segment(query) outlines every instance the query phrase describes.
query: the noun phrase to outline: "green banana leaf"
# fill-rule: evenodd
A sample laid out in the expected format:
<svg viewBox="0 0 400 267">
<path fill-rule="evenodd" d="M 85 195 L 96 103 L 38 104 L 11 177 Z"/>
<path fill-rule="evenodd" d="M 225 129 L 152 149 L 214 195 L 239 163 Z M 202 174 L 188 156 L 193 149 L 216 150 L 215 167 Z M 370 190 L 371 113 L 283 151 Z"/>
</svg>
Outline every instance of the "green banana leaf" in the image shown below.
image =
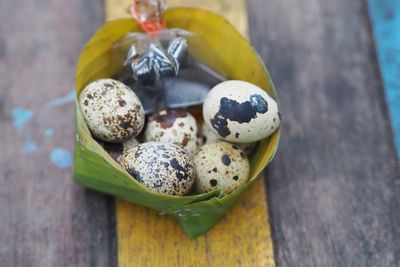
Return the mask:
<svg viewBox="0 0 400 267">
<path fill-rule="evenodd" d="M 162 214 L 166 214 L 174 216 L 189 237 L 193 238 L 203 234 L 216 223 L 232 206 L 237 200 L 254 181 L 274 156 L 279 142 L 280 130 L 276 131 L 272 136 L 260 142 L 257 151 L 253 153 L 250 159 L 250 178 L 248 182 L 236 191 L 226 196 L 222 197 L 219 190 L 205 194 L 186 196 L 171 196 L 150 191 L 130 176 L 92 137 L 83 117 L 79 106 L 76 101 L 76 131 L 77 135 L 74 159 L 74 180 L 89 188 L 135 203 L 157 210 Z M 199 9 L 187 8 L 175 8 L 167 11 L 164 16 L 168 28 L 180 28 L 195 33 L 189 40 L 189 52 L 200 60 L 229 79 L 245 80 L 257 85 L 265 90 L 277 100 L 275 90 L 269 75 L 262 61 L 246 39 L 239 34 L 224 18 L 214 13 Z M 114 44 L 128 33 L 141 31 L 140 27 L 133 19 L 120 19 L 105 23 L 94 35 L 83 49 L 78 62 L 76 74 L 76 95 L 90 82 L 102 78 L 112 77 L 121 70 L 123 56 L 120 51 L 115 51 Z"/>
</svg>

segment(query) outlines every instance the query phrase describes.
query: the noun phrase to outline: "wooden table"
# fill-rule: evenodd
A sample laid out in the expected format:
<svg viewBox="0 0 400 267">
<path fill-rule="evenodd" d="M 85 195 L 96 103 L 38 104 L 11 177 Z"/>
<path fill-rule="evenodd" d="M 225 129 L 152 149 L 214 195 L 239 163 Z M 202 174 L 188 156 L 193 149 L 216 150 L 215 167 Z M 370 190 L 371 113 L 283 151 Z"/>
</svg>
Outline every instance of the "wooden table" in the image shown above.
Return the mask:
<svg viewBox="0 0 400 267">
<path fill-rule="evenodd" d="M 159 216 L 154 212 L 83 188 L 71 181 L 71 152 L 74 142 L 72 93 L 73 73 L 78 53 L 86 41 L 104 19 L 119 16 L 129 1 L 122 0 L 92 1 L 26 1 L 1 1 L 0 8 L 0 141 L 0 266 L 297 266 L 398 266 L 400 261 L 400 216 L 399 167 L 394 140 L 400 140 L 399 117 L 400 63 L 400 5 L 394 0 L 350 0 L 249 0 L 231 1 L 169 0 L 170 5 L 200 6 L 220 12 L 249 37 L 270 70 L 279 94 L 283 119 L 281 144 L 275 160 L 266 170 L 265 188 L 261 182 L 251 188 L 227 216 L 206 235 L 195 240 L 188 240 L 173 220 Z"/>
</svg>

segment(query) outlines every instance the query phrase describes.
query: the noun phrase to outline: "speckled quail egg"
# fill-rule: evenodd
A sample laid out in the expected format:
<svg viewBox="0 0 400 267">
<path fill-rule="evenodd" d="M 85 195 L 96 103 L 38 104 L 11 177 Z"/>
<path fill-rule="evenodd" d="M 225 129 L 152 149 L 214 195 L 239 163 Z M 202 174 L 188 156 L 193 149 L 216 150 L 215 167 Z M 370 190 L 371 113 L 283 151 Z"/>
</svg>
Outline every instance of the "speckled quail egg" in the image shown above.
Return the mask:
<svg viewBox="0 0 400 267">
<path fill-rule="evenodd" d="M 203 144 L 207 144 L 222 139 L 205 123 L 204 122 L 201 128 L 201 134 L 203 138 Z"/>
<path fill-rule="evenodd" d="M 235 145 L 224 141 L 215 141 L 201 147 L 194 158 L 194 164 L 197 177 L 196 180 L 196 190 L 200 193 L 210 192 L 217 189 L 221 189 L 224 195 L 231 193 L 242 185 L 248 180 L 249 174 L 249 162 L 245 152 Z"/>
<path fill-rule="evenodd" d="M 250 156 L 253 151 L 254 151 L 257 146 L 258 142 L 253 142 L 251 143 L 235 143 L 235 145 L 244 151 L 247 155 L 248 156 Z"/>
<path fill-rule="evenodd" d="M 276 101 L 260 88 L 250 83 L 244 81 L 230 80 L 221 83 L 212 88 L 204 100 L 203 109 L 203 115 L 205 123 L 221 138 L 227 141 L 238 143 L 245 143 L 257 141 L 269 136 L 279 127 L 280 122 L 280 118 Z"/>
<path fill-rule="evenodd" d="M 79 100 L 82 111 L 89 128 L 94 136 L 103 141 L 117 143 L 122 142 L 138 135 L 143 128 L 145 120 L 144 111 L 140 100 L 132 90 L 121 82 L 111 79 L 101 79 L 93 82 L 86 86 L 79 96 Z"/>
<path fill-rule="evenodd" d="M 105 143 L 107 142 L 102 143 L 102 145 L 104 148 L 110 155 L 115 161 L 120 162 L 120 160 L 122 156 L 123 153 L 132 148 L 140 144 L 139 143 L 136 139 L 137 138 L 132 138 L 122 143 Z"/>
<path fill-rule="evenodd" d="M 204 138 L 200 133 L 200 131 L 198 135 L 197 134 L 196 144 L 199 149 L 203 144 L 204 146 Z"/>
<path fill-rule="evenodd" d="M 204 123 L 201 128 L 201 133 L 203 144 L 206 144 L 220 140 L 222 139 L 216 134 L 214 132 L 206 123 Z M 256 147 L 257 142 L 253 142 L 249 143 L 232 143 L 234 144 L 238 147 L 242 149 L 248 156 L 253 152 L 255 147 Z"/>
<path fill-rule="evenodd" d="M 134 138 L 132 138 L 122 143 L 123 147 L 123 151 L 125 151 L 132 148 L 137 146 L 138 144 L 139 146 L 139 142 Z"/>
<path fill-rule="evenodd" d="M 199 145 L 197 137 L 198 133 L 198 127 L 195 118 L 189 113 L 185 111 L 175 110 L 163 110 L 152 115 L 148 119 L 144 137 L 146 142 L 154 141 L 158 142 L 174 144 L 182 148 L 192 157 L 197 151 Z"/>
<path fill-rule="evenodd" d="M 188 193 L 191 189 L 195 180 L 195 173 L 192 161 L 191 159 L 183 149 L 175 145 L 158 142 L 146 142 L 138 145 L 124 152 L 119 163 L 132 175 L 132 177 L 154 192 L 163 193 L 171 195 L 183 195 Z"/>
</svg>

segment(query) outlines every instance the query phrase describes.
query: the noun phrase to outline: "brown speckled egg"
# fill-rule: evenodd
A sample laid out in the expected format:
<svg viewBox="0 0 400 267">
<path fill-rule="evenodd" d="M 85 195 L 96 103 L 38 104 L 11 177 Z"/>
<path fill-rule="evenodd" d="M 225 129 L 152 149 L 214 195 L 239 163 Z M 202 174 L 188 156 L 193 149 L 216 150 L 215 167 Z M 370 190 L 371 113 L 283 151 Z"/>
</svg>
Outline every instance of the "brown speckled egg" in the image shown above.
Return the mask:
<svg viewBox="0 0 400 267">
<path fill-rule="evenodd" d="M 257 141 L 267 137 L 277 130 L 280 124 L 280 118 L 276 101 L 268 95 L 268 93 L 253 84 L 243 81 L 232 80 L 223 82 L 213 87 L 204 100 L 203 109 L 203 115 L 205 123 L 212 129 L 214 133 L 224 140 L 235 143 L 247 143 Z"/>
<path fill-rule="evenodd" d="M 178 146 L 182 148 L 192 157 L 197 151 L 199 144 L 197 134 L 198 136 L 198 127 L 195 118 L 189 113 L 185 111 L 171 110 L 164 110 L 154 114 L 148 118 L 144 137 L 146 142 L 155 141 L 155 142 L 170 143 Z"/>
<path fill-rule="evenodd" d="M 143 107 L 139 99 L 132 90 L 121 82 L 111 79 L 101 79 L 93 82 L 86 86 L 79 96 L 79 100 L 82 111 L 89 128 L 94 136 L 103 141 L 117 143 L 122 142 L 138 135 L 143 128 L 145 119 Z"/>
<path fill-rule="evenodd" d="M 127 150 L 139 145 L 139 142 L 134 138 L 132 138 L 122 143 L 105 143 L 107 142 L 102 143 L 102 145 L 104 148 L 110 155 L 115 161 L 120 162 L 123 152 L 127 151 Z"/>
<path fill-rule="evenodd" d="M 196 144 L 199 149 L 203 144 L 204 146 L 204 140 L 203 136 L 199 133 L 197 136 L 196 140 Z"/>
<path fill-rule="evenodd" d="M 246 182 L 249 176 L 249 164 L 246 153 L 238 147 L 225 141 L 216 141 L 202 146 L 194 158 L 194 164 L 197 177 L 196 180 L 196 190 L 200 193 L 209 192 L 218 189 L 222 190 L 223 195 L 226 195 L 234 191 Z"/>
<path fill-rule="evenodd" d="M 191 159 L 183 149 L 171 144 L 156 142 L 149 142 L 147 143 L 140 144 L 124 152 L 121 158 L 121 164 L 132 176 L 135 179 L 151 190 L 158 193 L 163 193 L 171 195 L 183 195 L 188 193 L 191 189 L 195 180 L 195 174 L 193 164 Z"/>
<path fill-rule="evenodd" d="M 258 142 L 254 142 L 250 143 L 237 143 L 233 144 L 235 145 L 244 151 L 247 155 L 248 156 L 250 156 L 253 151 L 254 151 L 257 146 Z"/>
</svg>

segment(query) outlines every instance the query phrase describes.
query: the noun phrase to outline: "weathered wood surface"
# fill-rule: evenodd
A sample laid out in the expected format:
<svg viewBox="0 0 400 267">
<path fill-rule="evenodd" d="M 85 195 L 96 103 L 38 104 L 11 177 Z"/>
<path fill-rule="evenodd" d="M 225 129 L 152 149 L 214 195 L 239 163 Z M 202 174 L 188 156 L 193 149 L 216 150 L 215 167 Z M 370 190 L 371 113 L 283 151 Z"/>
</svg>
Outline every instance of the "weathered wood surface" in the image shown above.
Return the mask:
<svg viewBox="0 0 400 267">
<path fill-rule="evenodd" d="M 371 23 L 371 26 L 375 42 L 376 52 L 379 61 L 379 66 L 385 91 L 386 100 L 391 121 L 397 153 L 398 159 L 400 159 L 400 74 L 400 1 L 396 0 L 367 0 Z"/>
<path fill-rule="evenodd" d="M 400 214 L 399 169 L 372 42 L 365 3 L 361 0 L 284 0 L 248 0 L 250 28 L 250 37 L 269 68 L 279 93 L 283 115 L 283 134 L 278 154 L 268 172 L 267 180 L 268 196 L 277 266 L 400 266 Z"/>
<path fill-rule="evenodd" d="M 117 200 L 116 210 L 118 250 L 118 261 L 120 267 L 135 266 L 246 266 L 250 265 L 257 266 L 274 266 L 273 251 L 267 209 L 266 192 L 261 179 L 243 196 L 229 213 L 213 228 L 204 236 L 191 240 L 187 238 L 178 224 L 171 218 L 160 216 L 154 211 L 121 200 Z M 169 7 L 180 6 L 205 7 L 208 9 L 222 14 L 246 36 L 248 27 L 245 1 L 187 0 L 168 0 Z M 128 0 L 107 0 L 105 8 L 106 19 L 127 16 L 126 8 L 132 2 Z"/>
<path fill-rule="evenodd" d="M 80 50 L 88 38 L 103 21 L 103 8 L 102 1 L 56 0 L 58 1 L 0 1 L 0 145 L 0 266 L 115 266 L 116 259 L 111 257 L 109 251 L 115 252 L 115 245 L 112 221 L 113 217 L 113 201 L 101 194 L 87 190 L 72 181 L 69 157 L 58 159 L 59 168 L 49 158 L 54 147 L 61 147 L 67 157 L 73 148 L 74 132 L 74 114 L 72 102 L 58 101 L 58 105 L 50 105 L 49 101 L 69 93 L 73 84 L 75 63 Z M 33 117 L 18 131 L 13 124 L 12 112 L 16 107 L 28 109 L 33 113 Z"/>
</svg>

